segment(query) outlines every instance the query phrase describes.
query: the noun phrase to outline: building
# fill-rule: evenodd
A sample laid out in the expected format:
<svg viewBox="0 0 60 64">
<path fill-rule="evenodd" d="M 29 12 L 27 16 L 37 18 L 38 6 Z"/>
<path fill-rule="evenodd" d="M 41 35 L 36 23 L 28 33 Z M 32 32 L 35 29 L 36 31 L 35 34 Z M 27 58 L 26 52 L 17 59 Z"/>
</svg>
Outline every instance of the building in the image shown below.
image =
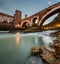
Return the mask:
<svg viewBox="0 0 60 64">
<path fill-rule="evenodd" d="M 20 28 L 21 19 L 22 15 L 21 17 L 21 12 L 17 10 L 16 10 L 14 15 L 12 16 L 8 14 L 0 12 L 0 26 L 3 25 L 12 26 L 13 23 L 13 27 L 17 28 L 18 26 Z"/>
<path fill-rule="evenodd" d="M 14 16 L 13 26 L 16 28 L 19 27 L 20 28 L 21 21 L 22 17 L 22 12 L 17 10 L 16 9 Z"/>
</svg>

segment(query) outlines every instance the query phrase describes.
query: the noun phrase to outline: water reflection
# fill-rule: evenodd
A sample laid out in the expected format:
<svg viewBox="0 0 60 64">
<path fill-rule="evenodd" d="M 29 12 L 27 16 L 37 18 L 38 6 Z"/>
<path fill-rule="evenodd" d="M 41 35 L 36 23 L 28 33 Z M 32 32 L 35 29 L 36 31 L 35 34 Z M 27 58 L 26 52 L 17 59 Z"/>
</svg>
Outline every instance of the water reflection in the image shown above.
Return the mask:
<svg viewBox="0 0 60 64">
<path fill-rule="evenodd" d="M 35 37 L 35 44 L 38 45 L 39 41 L 38 43 L 38 39 L 39 38 Z"/>
<path fill-rule="evenodd" d="M 19 45 L 21 41 L 21 37 L 18 35 L 21 33 L 17 33 L 15 39 L 16 45 Z"/>
<path fill-rule="evenodd" d="M 17 32 L 16 35 L 20 35 L 20 32 Z"/>
<path fill-rule="evenodd" d="M 0 44 L 1 46 L 0 46 L 0 64 L 25 64 L 26 60 L 28 59 L 28 61 L 27 61 L 28 63 L 26 63 L 26 64 L 30 64 L 31 61 L 31 64 L 33 63 L 34 64 L 34 61 L 36 61 L 35 64 L 43 64 L 43 63 L 40 58 L 31 57 L 28 59 L 29 56 L 30 56 L 30 51 L 32 47 L 35 47 L 35 46 L 40 46 L 40 47 L 50 42 L 50 41 L 47 41 L 47 40 L 52 40 L 49 38 L 42 35 L 41 37 L 38 32 L 38 34 L 20 34 L 20 33 L 17 33 L 17 34 L 8 34 L 8 35 L 7 34 L 0 34 Z M 38 61 L 39 63 L 37 63 Z M 44 32 L 45 33 L 45 32 Z M 2 38 L 3 37 L 3 38 Z"/>
<path fill-rule="evenodd" d="M 43 63 L 41 58 L 40 57 L 30 56 L 26 62 L 25 64 L 46 64 L 44 63 Z"/>
</svg>

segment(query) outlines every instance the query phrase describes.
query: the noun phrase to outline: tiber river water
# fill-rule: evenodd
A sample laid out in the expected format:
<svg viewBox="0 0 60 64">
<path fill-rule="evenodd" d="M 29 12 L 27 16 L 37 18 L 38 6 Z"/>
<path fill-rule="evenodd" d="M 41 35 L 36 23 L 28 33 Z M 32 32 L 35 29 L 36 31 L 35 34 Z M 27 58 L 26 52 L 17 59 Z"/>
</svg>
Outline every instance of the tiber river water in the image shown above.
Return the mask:
<svg viewBox="0 0 60 64">
<path fill-rule="evenodd" d="M 0 64 L 43 64 L 43 63 L 40 58 L 35 58 L 33 57 L 33 58 L 31 58 L 28 60 L 28 58 L 30 54 L 30 51 L 32 47 L 34 47 L 34 46 L 40 46 L 41 47 L 42 45 L 48 45 L 49 43 L 52 42 L 52 38 L 48 36 L 42 34 L 48 34 L 49 33 L 49 31 L 43 32 L 42 33 L 28 33 L 28 34 L 9 34 L 9 33 L 6 33 L 6 34 L 0 34 Z M 32 63 L 33 60 L 35 63 Z M 35 62 L 34 60 L 36 60 Z M 37 61 L 38 63 L 36 63 Z M 26 61 L 28 61 L 26 62 Z M 40 62 L 40 63 L 39 63 Z"/>
</svg>

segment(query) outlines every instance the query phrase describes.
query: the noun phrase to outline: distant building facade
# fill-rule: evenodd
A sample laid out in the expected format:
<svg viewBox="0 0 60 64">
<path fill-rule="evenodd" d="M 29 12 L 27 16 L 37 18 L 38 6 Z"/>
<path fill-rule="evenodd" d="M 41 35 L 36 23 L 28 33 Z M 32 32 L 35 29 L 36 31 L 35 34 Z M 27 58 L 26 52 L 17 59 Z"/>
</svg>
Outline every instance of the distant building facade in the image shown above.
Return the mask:
<svg viewBox="0 0 60 64">
<path fill-rule="evenodd" d="M 22 18 L 21 13 L 21 12 L 17 10 L 16 10 L 14 15 L 12 16 L 5 13 L 0 12 L 0 26 L 3 25 L 12 26 L 13 23 L 13 27 L 17 28 L 18 26 L 20 29 L 21 20 L 21 16 Z"/>
<path fill-rule="evenodd" d="M 10 24 L 13 20 L 13 16 L 7 15 L 9 14 L 1 13 L 0 11 L 0 27 L 1 25 L 4 26 L 12 26 Z"/>
</svg>

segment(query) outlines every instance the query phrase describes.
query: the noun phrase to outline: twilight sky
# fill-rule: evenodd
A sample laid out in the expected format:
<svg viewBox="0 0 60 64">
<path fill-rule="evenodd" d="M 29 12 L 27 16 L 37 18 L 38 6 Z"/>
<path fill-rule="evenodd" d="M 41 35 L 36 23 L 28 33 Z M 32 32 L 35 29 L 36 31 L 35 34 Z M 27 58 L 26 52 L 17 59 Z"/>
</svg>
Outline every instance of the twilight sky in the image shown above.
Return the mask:
<svg viewBox="0 0 60 64">
<path fill-rule="evenodd" d="M 51 3 L 51 5 L 56 4 L 54 3 L 60 2 L 60 0 L 4 0 L 0 0 L 0 12 L 6 13 L 12 15 L 14 14 L 16 9 L 20 11 L 22 11 L 22 16 L 23 18 L 26 13 L 28 16 L 34 15 L 32 14 L 36 13 L 49 6 L 48 3 L 48 1 L 52 2 Z M 53 20 L 54 15 L 53 17 L 49 19 L 45 22 L 45 24 L 50 22 L 47 22 Z"/>
<path fill-rule="evenodd" d="M 36 13 L 41 10 L 47 7 L 48 7 L 48 2 L 49 0 L 0 0 L 0 12 L 9 13 L 7 14 L 13 15 L 15 10 L 17 9 L 18 10 L 22 11 L 23 16 L 23 18 L 26 13 L 28 16 L 29 16 L 35 13 Z M 60 2 L 60 0 L 50 0 L 51 3 L 51 5 L 57 2 Z"/>
</svg>

